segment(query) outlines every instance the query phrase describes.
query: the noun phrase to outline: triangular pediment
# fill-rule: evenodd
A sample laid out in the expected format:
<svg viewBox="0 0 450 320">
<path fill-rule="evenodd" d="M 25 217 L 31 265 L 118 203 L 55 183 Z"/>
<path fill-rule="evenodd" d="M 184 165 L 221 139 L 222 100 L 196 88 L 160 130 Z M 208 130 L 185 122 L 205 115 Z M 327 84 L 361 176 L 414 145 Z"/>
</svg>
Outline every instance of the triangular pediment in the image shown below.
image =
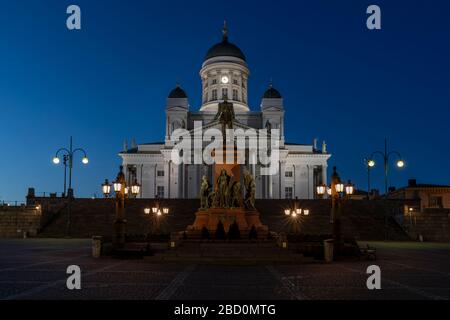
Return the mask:
<svg viewBox="0 0 450 320">
<path fill-rule="evenodd" d="M 271 107 L 265 107 L 263 111 L 266 112 L 278 112 L 283 111 L 283 108 L 281 107 L 269 106 Z"/>
<path fill-rule="evenodd" d="M 170 106 L 172 107 L 167 107 L 166 111 L 171 111 L 169 112 L 178 111 L 182 111 L 184 112 L 188 110 L 184 107 L 180 106 Z"/>
<path fill-rule="evenodd" d="M 219 120 L 215 120 L 213 121 L 203 125 L 202 128 L 202 130 L 212 129 L 212 128 L 220 130 L 222 130 L 222 126 Z M 236 120 L 233 120 L 233 129 L 242 129 L 244 130 L 251 129 L 253 128 L 244 124 L 243 124 Z M 193 133 L 195 129 L 191 129 L 190 132 Z"/>
</svg>

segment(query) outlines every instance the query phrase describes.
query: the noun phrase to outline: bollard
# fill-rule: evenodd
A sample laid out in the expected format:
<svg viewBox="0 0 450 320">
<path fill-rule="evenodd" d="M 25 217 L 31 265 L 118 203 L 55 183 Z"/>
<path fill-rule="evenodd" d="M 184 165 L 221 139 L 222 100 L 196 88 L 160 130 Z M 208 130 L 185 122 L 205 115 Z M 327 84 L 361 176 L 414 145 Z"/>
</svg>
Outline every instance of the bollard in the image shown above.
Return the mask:
<svg viewBox="0 0 450 320">
<path fill-rule="evenodd" d="M 98 258 L 101 256 L 102 246 L 102 237 L 100 236 L 93 236 L 92 239 L 92 255 L 94 258 Z"/>
<path fill-rule="evenodd" d="M 326 239 L 328 240 L 324 240 L 324 259 L 326 263 L 330 263 L 333 261 L 334 245 L 334 240 L 332 239 Z"/>
</svg>

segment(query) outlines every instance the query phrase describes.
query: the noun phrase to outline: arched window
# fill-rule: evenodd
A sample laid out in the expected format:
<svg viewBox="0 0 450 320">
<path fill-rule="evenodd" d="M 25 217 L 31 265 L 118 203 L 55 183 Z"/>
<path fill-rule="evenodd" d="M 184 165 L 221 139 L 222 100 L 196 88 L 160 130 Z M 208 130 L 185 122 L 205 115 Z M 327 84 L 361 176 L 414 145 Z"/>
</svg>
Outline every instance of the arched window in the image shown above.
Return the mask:
<svg viewBox="0 0 450 320">
<path fill-rule="evenodd" d="M 222 91 L 222 99 L 228 98 L 228 90 L 227 88 L 223 88 Z"/>
<path fill-rule="evenodd" d="M 238 101 L 239 100 L 238 95 L 238 91 L 237 89 L 233 89 L 233 99 L 234 101 Z"/>
</svg>

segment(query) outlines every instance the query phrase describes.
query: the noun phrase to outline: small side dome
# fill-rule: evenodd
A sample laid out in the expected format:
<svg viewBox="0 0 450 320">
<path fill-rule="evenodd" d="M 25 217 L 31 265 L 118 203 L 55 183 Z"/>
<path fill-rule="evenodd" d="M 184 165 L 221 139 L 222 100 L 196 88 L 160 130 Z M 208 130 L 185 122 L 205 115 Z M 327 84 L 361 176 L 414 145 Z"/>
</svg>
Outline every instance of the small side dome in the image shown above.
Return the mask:
<svg viewBox="0 0 450 320">
<path fill-rule="evenodd" d="M 177 87 L 171 91 L 168 97 L 169 98 L 187 98 L 187 96 L 184 90 L 178 85 L 177 86 Z"/>
<path fill-rule="evenodd" d="M 282 97 L 279 91 L 274 88 L 273 88 L 272 84 L 271 84 L 264 94 L 263 97 L 265 99 L 281 99 Z"/>
</svg>

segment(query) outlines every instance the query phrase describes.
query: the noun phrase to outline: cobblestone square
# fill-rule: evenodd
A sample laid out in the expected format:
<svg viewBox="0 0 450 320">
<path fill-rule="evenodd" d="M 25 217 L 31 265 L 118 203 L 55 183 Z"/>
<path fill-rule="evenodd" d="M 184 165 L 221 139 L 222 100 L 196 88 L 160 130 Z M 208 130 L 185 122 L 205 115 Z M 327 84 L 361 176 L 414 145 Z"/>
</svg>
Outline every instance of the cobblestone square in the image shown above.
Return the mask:
<svg viewBox="0 0 450 320">
<path fill-rule="evenodd" d="M 378 249 L 377 261 L 355 260 L 340 261 L 330 264 L 325 264 L 319 261 L 293 265 L 234 265 L 166 263 L 158 262 L 150 257 L 142 260 L 121 260 L 108 257 L 97 259 L 91 257 L 90 240 L 56 239 L 29 239 L 25 240 L 0 240 L 0 299 L 13 300 L 19 299 L 36 300 L 72 299 L 93 300 L 99 299 L 186 300 L 200 299 L 204 300 L 229 299 L 245 300 L 342 299 L 450 299 L 450 244 L 416 243 L 397 243 L 383 242 L 369 243 Z M 367 276 L 366 270 L 371 263 L 380 266 L 382 290 L 367 290 L 366 285 Z M 69 290 L 66 286 L 67 275 L 66 268 L 70 265 L 78 265 L 81 269 L 81 290 Z"/>
</svg>

